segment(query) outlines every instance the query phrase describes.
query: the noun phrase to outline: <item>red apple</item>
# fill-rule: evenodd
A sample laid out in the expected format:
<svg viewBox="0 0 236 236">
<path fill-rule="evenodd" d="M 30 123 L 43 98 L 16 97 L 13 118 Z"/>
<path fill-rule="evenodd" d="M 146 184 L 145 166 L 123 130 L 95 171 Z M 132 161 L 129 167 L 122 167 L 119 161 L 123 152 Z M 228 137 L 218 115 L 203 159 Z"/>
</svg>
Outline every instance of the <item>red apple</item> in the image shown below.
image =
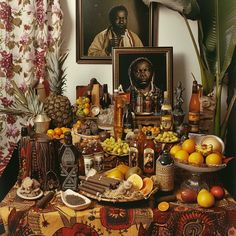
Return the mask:
<svg viewBox="0 0 236 236">
<path fill-rule="evenodd" d="M 215 185 L 216 186 L 212 186 L 210 190 L 210 191 L 214 196 L 217 200 L 219 200 L 223 199 L 224 195 L 225 195 L 225 191 L 224 190 L 221 186 Z"/>
</svg>

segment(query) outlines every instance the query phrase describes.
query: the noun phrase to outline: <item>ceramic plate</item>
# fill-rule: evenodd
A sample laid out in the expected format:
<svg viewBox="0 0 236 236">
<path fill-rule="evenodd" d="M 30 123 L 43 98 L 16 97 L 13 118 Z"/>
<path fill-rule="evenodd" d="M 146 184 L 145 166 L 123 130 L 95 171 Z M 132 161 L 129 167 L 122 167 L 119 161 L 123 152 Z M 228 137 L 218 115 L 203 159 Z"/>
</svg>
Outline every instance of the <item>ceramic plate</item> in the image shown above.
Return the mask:
<svg viewBox="0 0 236 236">
<path fill-rule="evenodd" d="M 41 189 L 38 195 L 32 197 L 23 195 L 21 192 L 21 188 L 18 188 L 17 191 L 17 195 L 21 198 L 27 200 L 35 200 L 41 197 L 42 195 L 43 197 L 43 192 Z"/>
<path fill-rule="evenodd" d="M 70 189 L 69 189 L 65 191 L 61 191 L 61 197 L 62 201 L 67 207 L 77 210 L 81 210 L 86 208 L 91 204 L 91 200 L 83 195 L 80 194 Z M 85 200 L 85 203 L 78 205 L 73 205 L 69 204 L 66 200 L 66 196 L 68 195 L 74 195 L 80 197 Z"/>
</svg>

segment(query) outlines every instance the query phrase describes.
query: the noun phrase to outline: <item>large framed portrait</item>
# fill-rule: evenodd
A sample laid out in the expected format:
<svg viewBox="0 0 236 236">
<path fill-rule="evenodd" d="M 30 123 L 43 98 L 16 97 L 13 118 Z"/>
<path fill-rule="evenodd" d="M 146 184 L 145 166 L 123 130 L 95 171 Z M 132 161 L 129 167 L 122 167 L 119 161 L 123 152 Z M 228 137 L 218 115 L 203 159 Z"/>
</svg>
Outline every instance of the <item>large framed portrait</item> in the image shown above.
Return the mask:
<svg viewBox="0 0 236 236">
<path fill-rule="evenodd" d="M 142 47 L 153 46 L 158 42 L 155 42 L 157 38 L 157 18 L 153 16 L 157 14 L 157 4 L 152 2 L 150 7 L 145 5 L 142 0 L 76 0 L 76 61 L 80 64 L 84 63 L 89 64 L 112 64 L 112 47 Z M 122 13 L 123 10 L 126 13 Z"/>
<path fill-rule="evenodd" d="M 138 89 L 143 89 L 146 87 L 145 83 L 153 83 L 150 89 L 154 87 L 163 92 L 168 90 L 171 102 L 173 98 L 173 47 L 144 47 L 142 48 L 114 48 L 112 61 L 113 65 L 113 90 L 118 88 L 121 84 L 124 91 L 129 91 L 131 85 L 136 87 Z M 150 78 L 145 77 L 147 74 Z M 148 73 L 145 75 L 141 75 L 143 74 Z"/>
</svg>

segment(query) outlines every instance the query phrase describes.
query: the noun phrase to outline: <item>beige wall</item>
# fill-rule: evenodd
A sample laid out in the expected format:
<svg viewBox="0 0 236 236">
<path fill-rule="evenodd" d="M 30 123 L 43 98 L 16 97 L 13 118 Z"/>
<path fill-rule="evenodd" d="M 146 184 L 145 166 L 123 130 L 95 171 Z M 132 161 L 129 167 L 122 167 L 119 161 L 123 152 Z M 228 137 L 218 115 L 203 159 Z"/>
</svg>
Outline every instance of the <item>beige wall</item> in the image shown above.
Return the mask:
<svg viewBox="0 0 236 236">
<path fill-rule="evenodd" d="M 182 81 L 185 88 L 185 94 L 186 96 L 184 106 L 184 110 L 186 110 L 190 95 L 192 79 L 191 73 L 193 73 L 200 83 L 200 74 L 198 64 L 193 46 L 185 24 L 182 17 L 178 14 L 166 8 L 162 7 L 159 10 L 159 26 L 158 36 L 159 46 L 173 46 L 173 55 L 174 63 L 173 80 L 174 88 L 179 80 Z M 75 9 L 75 0 L 62 0 L 61 4 L 64 14 L 63 38 L 65 41 L 65 47 L 69 49 L 69 56 L 66 63 L 67 69 L 67 89 L 66 94 L 70 99 L 73 104 L 76 96 L 76 91 L 75 89 L 76 85 L 87 85 L 90 79 L 94 77 L 98 79 L 99 82 L 108 84 L 110 93 L 112 90 L 112 65 L 108 64 L 99 65 L 93 64 L 77 64 L 76 61 L 75 28 L 75 22 L 76 18 Z M 196 22 L 190 22 L 196 36 L 197 29 Z"/>
</svg>

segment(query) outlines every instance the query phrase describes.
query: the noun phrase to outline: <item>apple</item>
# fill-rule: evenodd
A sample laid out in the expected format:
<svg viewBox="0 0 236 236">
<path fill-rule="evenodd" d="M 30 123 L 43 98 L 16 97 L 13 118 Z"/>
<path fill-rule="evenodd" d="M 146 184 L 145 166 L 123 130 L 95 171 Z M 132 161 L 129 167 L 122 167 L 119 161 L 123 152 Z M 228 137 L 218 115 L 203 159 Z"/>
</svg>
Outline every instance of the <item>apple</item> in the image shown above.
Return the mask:
<svg viewBox="0 0 236 236">
<path fill-rule="evenodd" d="M 184 189 L 181 192 L 181 198 L 183 202 L 190 203 L 196 202 L 197 198 L 197 192 L 195 190 L 188 188 Z"/>
<path fill-rule="evenodd" d="M 210 191 L 217 200 L 219 200 L 223 199 L 224 195 L 225 195 L 225 191 L 224 190 L 221 186 L 216 185 L 211 187 Z"/>
</svg>

